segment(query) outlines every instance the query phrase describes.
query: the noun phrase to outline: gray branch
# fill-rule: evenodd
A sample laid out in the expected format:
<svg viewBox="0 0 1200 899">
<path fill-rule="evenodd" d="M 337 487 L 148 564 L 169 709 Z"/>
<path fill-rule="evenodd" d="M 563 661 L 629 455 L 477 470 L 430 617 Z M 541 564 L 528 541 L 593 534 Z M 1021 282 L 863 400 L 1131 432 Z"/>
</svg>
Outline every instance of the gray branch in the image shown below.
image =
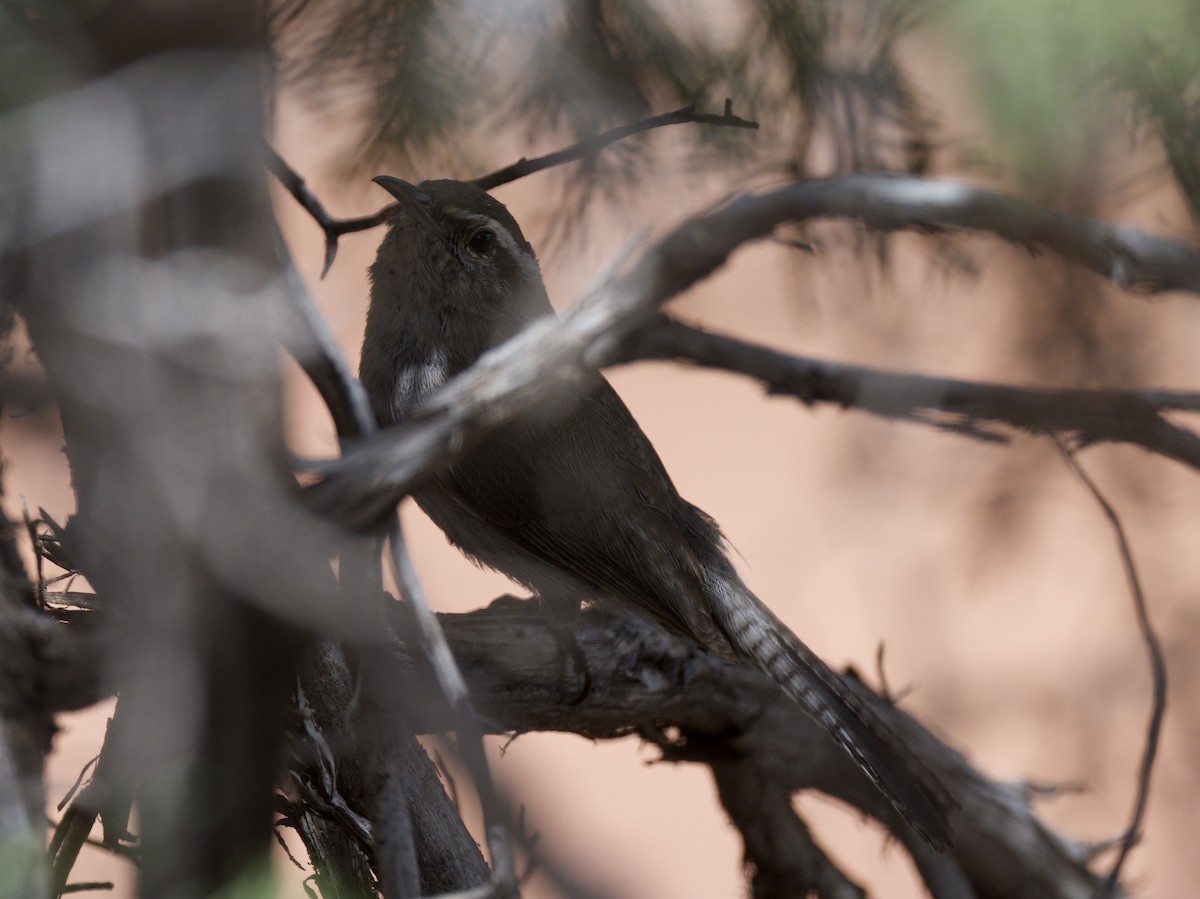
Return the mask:
<svg viewBox="0 0 1200 899">
<path fill-rule="evenodd" d="M 930 425 L 983 440 L 1006 441 L 1013 431 L 1068 435 L 1078 447 L 1107 442 L 1133 444 L 1200 470 L 1200 436 L 1172 422 L 1165 413 L 1172 411 L 1200 411 L 1200 393 L 1171 391 L 1025 387 L 920 375 L 794 356 L 664 318 L 629 341 L 628 359 L 667 359 L 741 373 L 760 380 L 770 394 L 794 396 L 809 405 L 826 404 L 862 411 L 882 418 Z"/>
<path fill-rule="evenodd" d="M 1200 250 L 1139 231 L 1043 210 L 1020 200 L 951 183 L 881 175 L 798 182 L 771 193 L 741 197 L 725 207 L 685 222 L 648 250 L 634 265 L 606 280 L 558 318 L 542 319 L 488 354 L 430 398 L 424 409 L 404 424 L 367 439 L 338 460 L 318 466 L 325 479 L 310 489 L 315 504 L 357 528 L 374 525 L 422 480 L 470 452 L 490 434 L 530 408 L 568 401 L 565 387 L 589 370 L 628 360 L 642 332 L 654 326 L 661 305 L 715 271 L 743 242 L 764 236 L 783 223 L 823 217 L 852 218 L 875 230 L 986 231 L 1018 244 L 1047 248 L 1132 290 L 1149 293 L 1177 289 L 1200 294 Z M 1192 433 L 1155 426 L 1171 457 L 1193 461 L 1197 451 Z M 1109 439 L 1128 439 L 1123 423 L 1108 424 Z M 1071 431 L 1074 425 L 1046 418 L 1045 430 Z M 1025 409 L 1044 401 L 1049 391 L 1028 394 Z M 839 401 L 858 408 L 862 398 L 843 393 Z M 986 391 L 1006 390 L 1013 396 L 1021 388 L 979 385 Z M 954 415 L 937 400 L 930 408 Z M 1120 412 L 1132 400 L 1113 400 Z"/>
</svg>

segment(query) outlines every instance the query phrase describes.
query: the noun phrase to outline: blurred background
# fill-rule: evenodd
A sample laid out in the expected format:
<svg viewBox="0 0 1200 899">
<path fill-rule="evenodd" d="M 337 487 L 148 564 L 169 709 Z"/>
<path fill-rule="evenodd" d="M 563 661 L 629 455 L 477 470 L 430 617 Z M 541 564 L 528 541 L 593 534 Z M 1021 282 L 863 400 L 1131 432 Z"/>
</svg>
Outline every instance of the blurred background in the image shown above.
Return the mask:
<svg viewBox="0 0 1200 899">
<path fill-rule="evenodd" d="M 590 159 L 497 189 L 538 250 L 551 297 L 560 309 L 579 297 L 637 232 L 658 234 L 740 190 L 846 171 L 895 171 L 956 179 L 1195 244 L 1200 197 L 1200 71 L 1186 44 L 1200 32 L 1200 10 L 1181 0 L 1095 11 L 1090 3 L 746 2 L 677 3 L 624 0 L 446 4 L 296 1 L 269 10 L 271 143 L 336 217 L 371 214 L 389 200 L 368 177 L 474 177 L 622 123 L 690 103 L 718 113 L 726 96 L 760 131 L 674 126 L 615 146 Z M 648 363 L 609 372 L 685 496 L 720 522 L 750 586 L 824 659 L 906 692 L 904 705 L 993 779 L 1062 787 L 1060 795 L 1034 800 L 1042 819 L 1075 840 L 1101 843 L 1118 837 L 1128 821 L 1150 707 L 1149 671 L 1111 527 L 1047 439 L 1023 437 L 1002 445 L 769 397 L 740 377 Z M 1197 389 L 1200 310 L 1194 297 L 1137 298 L 1056 260 L 982 236 L 868 235 L 851 225 L 819 222 L 794 233 L 812 252 L 767 241 L 741 250 L 723 270 L 672 304 L 680 317 L 788 352 L 926 374 L 1020 384 Z M 493 744 L 497 775 L 522 802 L 541 841 L 605 894 L 630 898 L 744 895 L 738 835 L 726 822 L 705 769 L 654 763 L 656 752 L 633 738 L 601 744 L 563 735 L 535 734 Z M 1142 841 L 1126 871 L 1137 897 L 1186 896 L 1200 869 L 1190 845 L 1200 799 L 1200 711 L 1197 707 L 1200 474 L 1131 447 L 1099 447 L 1079 456 L 1125 524 L 1169 666 L 1169 707 Z M 278 185 L 272 185 L 281 230 L 296 263 L 348 356 L 356 363 L 378 230 L 347 236 L 324 279 L 321 231 Z M 906 856 L 877 829 L 829 801 L 807 796 L 797 800 L 824 847 L 876 896 L 921 896 Z M 5 417 L 2 428 L 9 515 L 25 504 L 64 519 L 74 504 L 53 420 Z M 502 577 L 473 567 L 406 503 L 415 563 L 439 611 L 470 611 L 513 587 Z M 289 447 L 303 457 L 335 454 L 334 430 L 316 395 L 284 354 Z M 62 797 L 100 743 L 106 708 L 64 718 L 47 788 L 52 802 Z M 87 851 L 78 879 L 115 879 L 117 896 L 132 895 L 125 863 Z M 1 58 L 11 72 L 37 42 L 14 30 Z M 280 854 L 281 895 L 296 895 L 298 875 Z M 535 875 L 528 896 L 553 894 Z"/>
</svg>

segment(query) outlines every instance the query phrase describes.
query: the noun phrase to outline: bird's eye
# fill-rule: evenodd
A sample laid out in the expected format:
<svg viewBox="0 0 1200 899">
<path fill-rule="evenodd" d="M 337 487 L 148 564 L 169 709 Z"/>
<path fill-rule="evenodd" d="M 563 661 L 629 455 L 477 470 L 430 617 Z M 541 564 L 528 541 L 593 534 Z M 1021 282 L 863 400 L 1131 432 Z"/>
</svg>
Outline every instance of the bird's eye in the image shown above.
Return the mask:
<svg viewBox="0 0 1200 899">
<path fill-rule="evenodd" d="M 477 255 L 484 256 L 488 254 L 494 249 L 496 238 L 495 232 L 490 229 L 485 228 L 477 231 L 468 239 L 468 247 Z"/>
</svg>

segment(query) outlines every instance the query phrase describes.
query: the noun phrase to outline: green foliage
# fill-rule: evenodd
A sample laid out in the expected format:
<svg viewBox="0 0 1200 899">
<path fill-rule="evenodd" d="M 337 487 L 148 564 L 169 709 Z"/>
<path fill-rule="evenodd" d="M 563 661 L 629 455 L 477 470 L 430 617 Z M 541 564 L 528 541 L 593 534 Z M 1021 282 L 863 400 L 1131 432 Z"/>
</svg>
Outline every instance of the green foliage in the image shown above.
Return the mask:
<svg viewBox="0 0 1200 899">
<path fill-rule="evenodd" d="M 513 147 L 549 148 L 580 141 L 610 127 L 687 105 L 718 113 L 730 97 L 738 114 L 763 121 L 764 128 L 752 135 L 731 129 L 694 128 L 675 132 L 674 141 L 690 141 L 685 166 L 694 173 L 735 163 L 739 169 L 815 175 L 851 171 L 925 171 L 934 129 L 894 52 L 897 38 L 912 25 L 913 0 L 743 0 L 701 9 L 682 0 L 523 0 L 502 4 L 470 0 L 454 4 L 384 0 L 281 0 L 270 12 L 268 29 L 280 76 L 316 99 L 341 100 L 343 88 L 369 94 L 367 121 L 344 169 L 357 174 L 382 167 L 426 177 L 432 174 L 474 177 L 513 160 Z M 638 137 L 575 163 L 563 183 L 563 222 L 574 222 L 593 197 L 629 197 L 652 170 L 654 141 Z M 814 168 L 816 140 L 836 151 Z"/>
<path fill-rule="evenodd" d="M 992 117 L 1000 150 L 1034 189 L 1053 185 L 1077 169 L 1109 129 L 1112 106 L 1106 102 L 1117 86 L 1134 86 L 1149 67 L 1169 59 L 1176 91 L 1196 78 L 1195 37 L 1200 34 L 1200 5 L 1193 0 L 1154 0 L 1138 3 L 1106 2 L 1099 0 L 959 0 L 947 6 L 947 20 L 963 39 L 963 54 L 976 68 L 980 98 Z"/>
</svg>

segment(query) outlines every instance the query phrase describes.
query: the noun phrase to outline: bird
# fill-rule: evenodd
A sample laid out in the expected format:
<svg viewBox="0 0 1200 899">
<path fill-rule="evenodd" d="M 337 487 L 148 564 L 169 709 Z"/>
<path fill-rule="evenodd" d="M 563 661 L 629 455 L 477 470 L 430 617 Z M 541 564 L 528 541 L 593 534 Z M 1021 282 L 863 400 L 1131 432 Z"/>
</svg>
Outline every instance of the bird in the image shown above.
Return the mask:
<svg viewBox="0 0 1200 899">
<path fill-rule="evenodd" d="M 925 840 L 939 850 L 950 846 L 946 797 L 932 777 L 832 671 L 744 583 L 731 562 L 724 537 L 714 519 L 679 495 L 657 452 L 620 397 L 601 374 L 593 371 L 570 385 L 566 401 L 522 415 L 465 457 L 444 468 L 413 491 L 412 498 L 458 549 L 479 564 L 501 572 L 549 602 L 566 600 L 633 609 L 720 657 L 757 666 L 826 731 Z M 369 273 L 371 288 L 360 362 L 360 378 L 381 426 L 401 422 L 450 379 L 539 318 L 554 315 L 534 250 L 505 205 L 472 183 L 433 179 L 416 184 L 383 174 L 373 180 L 398 201 Z"/>
</svg>

